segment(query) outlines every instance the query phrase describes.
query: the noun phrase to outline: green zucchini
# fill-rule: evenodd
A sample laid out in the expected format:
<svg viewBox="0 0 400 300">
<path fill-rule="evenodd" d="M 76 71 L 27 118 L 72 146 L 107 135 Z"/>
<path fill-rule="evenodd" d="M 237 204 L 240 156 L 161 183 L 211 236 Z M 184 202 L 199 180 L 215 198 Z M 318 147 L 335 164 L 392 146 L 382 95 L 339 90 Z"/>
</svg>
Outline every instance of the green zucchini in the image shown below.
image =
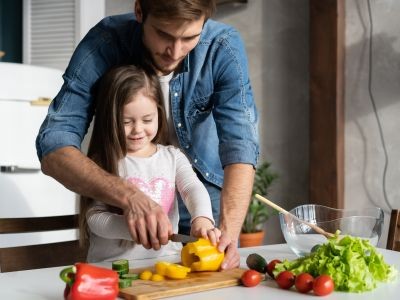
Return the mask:
<svg viewBox="0 0 400 300">
<path fill-rule="evenodd" d="M 265 273 L 266 271 L 267 265 L 267 261 L 260 255 L 256 253 L 253 253 L 247 256 L 246 263 L 249 269 L 251 269 L 257 271 L 261 273 Z"/>
<path fill-rule="evenodd" d="M 312 247 L 310 252 L 313 253 L 317 251 L 321 246 L 321 244 L 317 244 Z"/>
<path fill-rule="evenodd" d="M 139 279 L 139 274 L 135 273 L 129 273 L 127 274 L 123 274 L 121 277 L 121 279 L 130 279 L 131 281 Z"/>
<path fill-rule="evenodd" d="M 121 270 L 129 269 L 129 261 L 125 259 L 119 259 L 121 260 L 116 260 L 112 262 L 112 269 L 116 271 Z"/>
<path fill-rule="evenodd" d="M 116 271 L 118 273 L 119 277 L 123 276 L 125 274 L 129 273 L 129 261 L 125 259 L 119 259 L 121 260 L 116 260 L 112 262 L 112 270 Z"/>
<path fill-rule="evenodd" d="M 130 279 L 121 279 L 120 277 L 119 282 L 119 288 L 122 289 L 129 287 L 133 286 L 132 285 L 132 280 Z"/>
</svg>

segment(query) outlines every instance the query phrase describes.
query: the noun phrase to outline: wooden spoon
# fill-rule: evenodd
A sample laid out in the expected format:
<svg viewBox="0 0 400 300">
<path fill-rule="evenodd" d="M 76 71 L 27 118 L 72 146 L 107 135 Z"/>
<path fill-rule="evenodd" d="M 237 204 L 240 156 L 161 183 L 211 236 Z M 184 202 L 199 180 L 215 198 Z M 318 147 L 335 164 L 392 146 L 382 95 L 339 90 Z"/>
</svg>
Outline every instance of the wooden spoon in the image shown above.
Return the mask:
<svg viewBox="0 0 400 300">
<path fill-rule="evenodd" d="M 270 206 L 285 215 L 289 215 L 290 216 L 298 221 L 307 225 L 313 229 L 318 233 L 323 235 L 327 238 L 331 238 L 335 236 L 333 233 L 327 232 L 321 228 L 314 224 L 308 222 L 297 217 L 271 201 L 264 197 L 258 194 L 255 194 L 255 197 L 262 202 Z"/>
</svg>

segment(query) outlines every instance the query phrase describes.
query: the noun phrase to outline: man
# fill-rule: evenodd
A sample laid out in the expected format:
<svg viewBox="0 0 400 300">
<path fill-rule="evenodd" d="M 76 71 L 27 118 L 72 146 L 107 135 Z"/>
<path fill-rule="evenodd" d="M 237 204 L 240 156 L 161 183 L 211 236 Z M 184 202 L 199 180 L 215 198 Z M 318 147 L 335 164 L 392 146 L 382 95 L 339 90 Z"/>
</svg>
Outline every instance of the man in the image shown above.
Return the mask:
<svg viewBox="0 0 400 300">
<path fill-rule="evenodd" d="M 97 80 L 111 67 L 122 64 L 140 64 L 149 67 L 159 76 L 171 130 L 170 142 L 180 147 L 191 161 L 197 173 L 209 192 L 213 203 L 214 218 L 218 221 L 222 234 L 218 248 L 226 253 L 222 269 L 232 268 L 239 265 L 239 256 L 237 250 L 237 240 L 251 195 L 255 167 L 258 157 L 257 115 L 249 80 L 245 50 L 238 33 L 231 27 L 209 20 L 215 6 L 215 1 L 203 0 L 136 0 L 134 13 L 106 18 L 92 29 L 78 46 L 64 75 L 64 85 L 49 108 L 49 112 L 40 130 L 37 140 L 37 149 L 43 172 L 53 177 L 76 193 L 100 200 L 123 209 L 133 240 L 147 248 L 157 249 L 167 243 L 171 228 L 168 218 L 160 207 L 135 186 L 102 170 L 79 150 L 94 113 L 93 97 Z M 188 234 L 190 226 L 188 214 L 181 210 L 181 231 Z"/>
</svg>

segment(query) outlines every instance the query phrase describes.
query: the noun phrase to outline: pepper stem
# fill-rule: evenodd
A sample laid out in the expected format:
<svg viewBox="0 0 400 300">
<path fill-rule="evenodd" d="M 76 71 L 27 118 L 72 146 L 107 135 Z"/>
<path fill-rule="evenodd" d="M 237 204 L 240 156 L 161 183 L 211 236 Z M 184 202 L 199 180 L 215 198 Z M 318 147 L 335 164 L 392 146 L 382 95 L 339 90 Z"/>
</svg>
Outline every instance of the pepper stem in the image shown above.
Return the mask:
<svg viewBox="0 0 400 300">
<path fill-rule="evenodd" d="M 71 267 L 64 268 L 60 273 L 60 278 L 66 283 L 70 286 L 72 286 L 76 272 L 76 268 L 75 266 L 71 266 Z"/>
</svg>

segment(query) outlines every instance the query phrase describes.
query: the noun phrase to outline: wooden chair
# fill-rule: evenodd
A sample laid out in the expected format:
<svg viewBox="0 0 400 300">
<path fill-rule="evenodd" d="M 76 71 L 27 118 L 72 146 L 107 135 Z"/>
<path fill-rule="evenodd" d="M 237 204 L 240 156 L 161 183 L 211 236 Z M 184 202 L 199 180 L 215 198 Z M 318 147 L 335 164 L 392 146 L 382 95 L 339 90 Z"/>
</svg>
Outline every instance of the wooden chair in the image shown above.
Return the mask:
<svg viewBox="0 0 400 300">
<path fill-rule="evenodd" d="M 396 209 L 393 209 L 391 213 L 387 243 L 387 247 L 386 248 L 390 250 L 400 251 L 400 211 Z"/>
<path fill-rule="evenodd" d="M 8 272 L 21 270 L 42 268 L 69 265 L 79 261 L 86 261 L 87 248 L 80 248 L 78 239 L 72 241 L 68 241 L 52 243 L 34 245 L 0 248 L 0 272 Z M 0 239 L 2 234 L 13 233 L 25 233 L 40 232 L 69 229 L 78 229 L 78 215 L 68 215 L 66 216 L 45 217 L 23 218 L 8 218 L 0 219 Z"/>
</svg>

